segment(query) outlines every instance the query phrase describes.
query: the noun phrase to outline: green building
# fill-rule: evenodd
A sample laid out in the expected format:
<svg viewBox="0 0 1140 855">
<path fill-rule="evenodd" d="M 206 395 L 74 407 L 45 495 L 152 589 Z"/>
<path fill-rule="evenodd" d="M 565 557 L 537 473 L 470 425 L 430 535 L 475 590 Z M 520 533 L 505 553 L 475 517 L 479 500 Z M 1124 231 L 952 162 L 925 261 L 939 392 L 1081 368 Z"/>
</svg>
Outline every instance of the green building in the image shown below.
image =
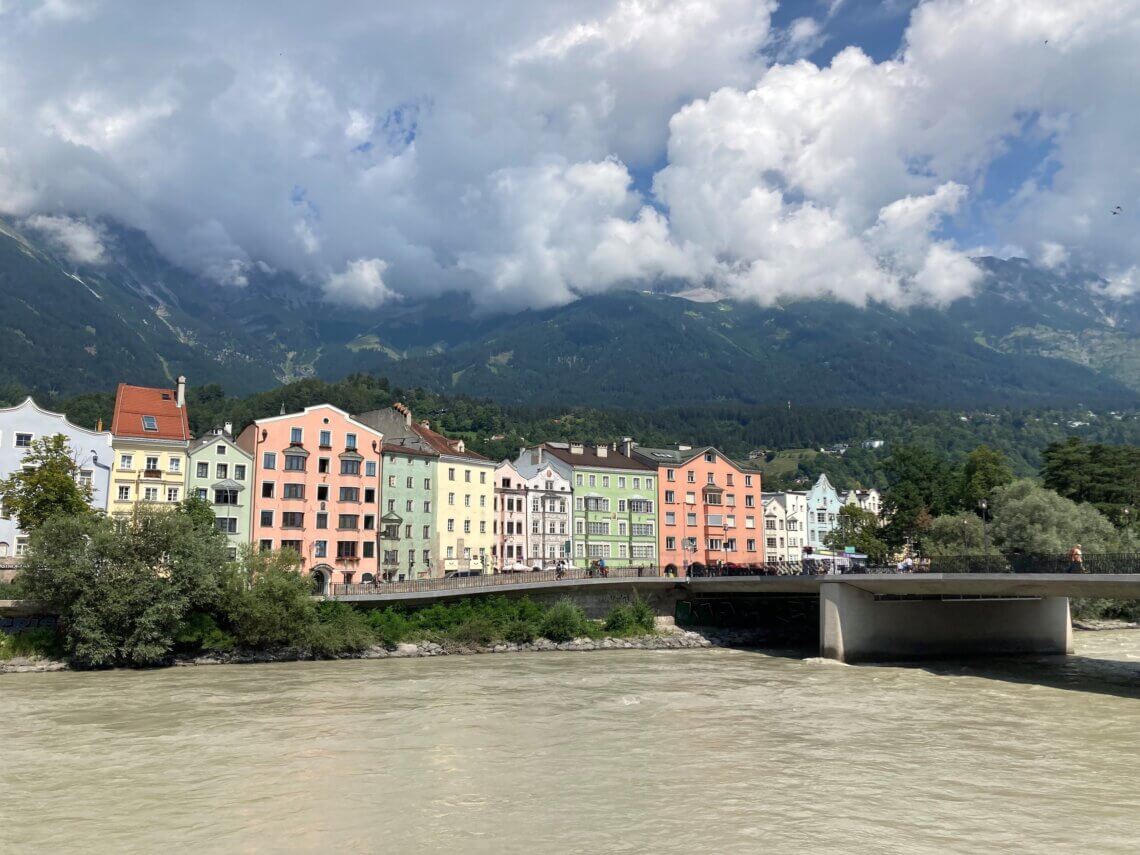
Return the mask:
<svg viewBox="0 0 1140 855">
<path fill-rule="evenodd" d="M 619 445 L 587 445 L 583 443 L 546 443 L 543 447 L 551 464 L 571 482 L 573 493 L 573 525 L 572 548 L 576 565 L 603 558 L 610 567 L 653 565 L 658 564 L 657 470 L 632 457 L 632 441 L 625 440 Z"/>
<path fill-rule="evenodd" d="M 252 511 L 254 499 L 251 489 L 253 474 L 252 457 L 234 443 L 228 423 L 224 428 L 213 430 L 202 437 L 191 441 L 189 447 L 188 495 L 197 497 L 209 503 L 214 513 L 219 530 L 227 535 L 231 557 L 235 556 L 240 545 L 250 542 L 252 527 Z"/>
</svg>

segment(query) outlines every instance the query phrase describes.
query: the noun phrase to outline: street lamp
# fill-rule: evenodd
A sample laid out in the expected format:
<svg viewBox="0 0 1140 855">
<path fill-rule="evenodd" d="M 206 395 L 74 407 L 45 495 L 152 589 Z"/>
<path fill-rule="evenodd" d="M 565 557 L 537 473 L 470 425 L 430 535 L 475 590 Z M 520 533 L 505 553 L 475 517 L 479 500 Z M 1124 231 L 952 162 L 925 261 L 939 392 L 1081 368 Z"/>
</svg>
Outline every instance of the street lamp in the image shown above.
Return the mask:
<svg viewBox="0 0 1140 855">
<path fill-rule="evenodd" d="M 983 531 L 983 555 L 988 554 L 988 540 L 986 522 L 987 524 L 987 511 L 988 505 L 987 500 L 984 498 L 980 500 L 979 505 L 982 515 Z"/>
</svg>

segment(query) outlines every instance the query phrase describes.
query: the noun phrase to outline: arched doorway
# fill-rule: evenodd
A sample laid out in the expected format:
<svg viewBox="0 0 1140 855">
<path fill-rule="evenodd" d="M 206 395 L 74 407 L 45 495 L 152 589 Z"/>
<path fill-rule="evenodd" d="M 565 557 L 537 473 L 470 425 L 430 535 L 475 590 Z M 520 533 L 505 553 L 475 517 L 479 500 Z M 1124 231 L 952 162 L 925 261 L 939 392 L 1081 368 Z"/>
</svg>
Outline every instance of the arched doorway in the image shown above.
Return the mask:
<svg viewBox="0 0 1140 855">
<path fill-rule="evenodd" d="M 315 595 L 322 596 L 328 595 L 331 578 L 331 568 L 327 565 L 316 565 L 309 573 L 313 586 L 313 591 Z"/>
</svg>

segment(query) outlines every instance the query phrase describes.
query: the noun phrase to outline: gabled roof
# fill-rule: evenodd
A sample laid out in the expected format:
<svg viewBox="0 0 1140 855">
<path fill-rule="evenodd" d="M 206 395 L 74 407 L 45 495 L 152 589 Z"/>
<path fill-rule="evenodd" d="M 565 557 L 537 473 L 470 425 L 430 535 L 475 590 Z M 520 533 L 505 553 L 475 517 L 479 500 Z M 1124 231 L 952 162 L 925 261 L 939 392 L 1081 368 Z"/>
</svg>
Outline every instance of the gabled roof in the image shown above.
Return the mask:
<svg viewBox="0 0 1140 855">
<path fill-rule="evenodd" d="M 177 394 L 175 390 L 119 384 L 116 395 L 111 431 L 114 436 L 173 441 L 187 441 L 191 438 L 186 407 L 177 407 Z M 143 417 L 153 417 L 156 430 L 145 430 Z"/>
<path fill-rule="evenodd" d="M 492 462 L 489 458 L 460 446 L 463 440 L 452 439 L 441 434 L 424 425 L 413 421 L 410 427 L 423 441 L 427 446 L 439 454 L 444 455 L 469 459 L 475 462 Z"/>
<path fill-rule="evenodd" d="M 228 434 L 212 431 L 204 435 L 193 440 L 189 447 L 189 453 L 192 455 L 205 448 L 219 441 L 223 441 L 238 453 L 251 460 L 253 456 L 236 444 L 235 437 Z"/>
<path fill-rule="evenodd" d="M 424 457 L 439 457 L 439 453 L 417 444 L 409 444 L 418 442 L 417 438 L 398 437 L 390 439 L 386 437 L 382 444 L 382 453 L 388 453 Z"/>
<path fill-rule="evenodd" d="M 0 408 L 0 414 L 9 413 L 17 413 L 29 408 L 43 415 L 59 419 L 71 430 L 96 437 L 107 438 L 111 435 L 108 431 L 95 431 L 74 424 L 63 414 L 49 410 L 38 405 L 32 397 L 28 396 L 22 403 L 9 407 Z"/>
<path fill-rule="evenodd" d="M 654 466 L 658 465 L 677 466 L 685 464 L 709 450 L 717 451 L 711 447 L 690 448 L 683 450 L 676 448 L 660 448 L 637 446 L 632 450 L 635 457 Z"/>
<path fill-rule="evenodd" d="M 639 471 L 654 471 L 655 467 L 650 466 L 636 459 L 629 457 L 614 449 L 607 449 L 605 456 L 598 456 L 596 446 L 583 446 L 581 453 L 572 453 L 567 443 L 547 443 L 543 445 L 544 449 L 554 457 L 574 467 L 619 469 Z"/>
</svg>

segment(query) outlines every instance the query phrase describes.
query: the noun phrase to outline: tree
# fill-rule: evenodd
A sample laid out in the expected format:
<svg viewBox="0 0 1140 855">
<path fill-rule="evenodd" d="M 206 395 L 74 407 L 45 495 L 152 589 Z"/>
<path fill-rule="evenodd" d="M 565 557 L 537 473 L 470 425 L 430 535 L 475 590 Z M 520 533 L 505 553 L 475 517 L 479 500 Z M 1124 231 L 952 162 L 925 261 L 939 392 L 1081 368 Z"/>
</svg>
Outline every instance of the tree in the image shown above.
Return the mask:
<svg viewBox="0 0 1140 855">
<path fill-rule="evenodd" d="M 825 536 L 825 544 L 828 548 L 841 551 L 849 546 L 855 548 L 857 552 L 867 555 L 873 564 L 881 564 L 887 560 L 888 546 L 881 537 L 881 527 L 877 515 L 853 505 L 845 505 L 839 510 L 837 526 Z"/>
<path fill-rule="evenodd" d="M 959 489 L 959 504 L 962 510 L 976 510 L 981 500 L 989 497 L 995 488 L 1009 484 L 1013 479 L 1013 472 L 1005 456 L 985 445 L 980 445 L 969 454 L 962 470 Z"/>
<path fill-rule="evenodd" d="M 957 514 L 943 516 L 933 520 L 929 530 L 923 538 L 922 551 L 927 556 L 937 556 L 999 554 L 1000 552 L 994 544 L 992 536 L 987 537 L 981 517 L 973 511 L 963 511 Z"/>
<path fill-rule="evenodd" d="M 172 650 L 180 624 L 190 612 L 216 610 L 220 599 L 226 563 L 226 539 L 213 528 L 199 527 L 189 514 L 142 507 L 132 518 L 120 521 L 92 514 L 52 516 L 32 532 L 21 576 L 27 596 L 59 615 L 65 648 L 74 663 L 86 667 L 157 664 L 166 658 Z"/>
<path fill-rule="evenodd" d="M 80 516 L 91 513 L 92 486 L 80 480 L 80 466 L 66 438 L 59 434 L 34 440 L 25 455 L 22 467 L 0 482 L 0 499 L 7 511 L 15 517 L 20 528 L 29 533 L 43 525 L 53 515 Z"/>
<path fill-rule="evenodd" d="M 1020 480 L 994 491 L 993 520 L 990 529 L 994 544 L 1006 552 L 1016 551 L 1041 554 L 1065 554 L 1075 543 L 1080 543 L 1086 553 L 1108 553 L 1135 549 L 1134 538 L 1130 532 L 1118 532 L 1107 518 L 1090 505 L 1076 503 L 1027 480 Z"/>
<path fill-rule="evenodd" d="M 225 600 L 222 610 L 238 642 L 247 647 L 269 647 L 303 643 L 309 636 L 317 621 L 316 607 L 312 599 L 312 583 L 301 574 L 301 557 L 295 550 L 261 551 L 247 545 L 242 547 L 238 560 L 227 582 Z"/>
</svg>

